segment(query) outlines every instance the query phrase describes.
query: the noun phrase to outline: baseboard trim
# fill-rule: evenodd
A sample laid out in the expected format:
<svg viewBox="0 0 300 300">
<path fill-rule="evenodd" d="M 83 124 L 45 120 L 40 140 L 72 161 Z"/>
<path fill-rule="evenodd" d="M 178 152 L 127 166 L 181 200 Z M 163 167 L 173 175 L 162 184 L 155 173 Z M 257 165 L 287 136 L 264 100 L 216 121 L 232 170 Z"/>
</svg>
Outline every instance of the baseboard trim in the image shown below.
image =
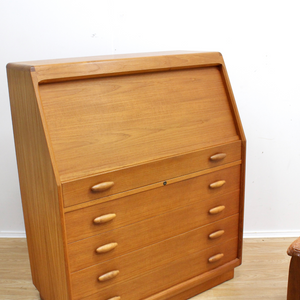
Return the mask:
<svg viewBox="0 0 300 300">
<path fill-rule="evenodd" d="M 244 238 L 282 238 L 299 237 L 300 235 L 300 231 L 298 230 L 296 231 L 245 231 L 244 234 Z"/>
<path fill-rule="evenodd" d="M 0 231 L 0 238 L 26 238 L 26 234 L 25 231 Z"/>
</svg>

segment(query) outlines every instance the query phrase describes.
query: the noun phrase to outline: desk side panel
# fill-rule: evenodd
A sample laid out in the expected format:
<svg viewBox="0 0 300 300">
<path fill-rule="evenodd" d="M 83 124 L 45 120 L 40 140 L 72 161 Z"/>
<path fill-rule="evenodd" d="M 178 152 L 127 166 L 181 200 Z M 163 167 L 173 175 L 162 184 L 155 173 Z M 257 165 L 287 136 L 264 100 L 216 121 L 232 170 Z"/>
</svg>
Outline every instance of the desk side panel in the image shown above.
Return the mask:
<svg viewBox="0 0 300 300">
<path fill-rule="evenodd" d="M 67 281 L 67 271 L 65 261 L 65 255 L 63 243 L 63 235 L 64 231 L 60 203 L 60 183 L 56 181 L 54 170 L 51 160 L 47 143 L 32 81 L 30 68 L 19 68 L 13 65 L 8 65 L 7 70 L 15 143 L 21 193 L 27 239 L 33 282 L 44 300 L 68 300 Z"/>
</svg>

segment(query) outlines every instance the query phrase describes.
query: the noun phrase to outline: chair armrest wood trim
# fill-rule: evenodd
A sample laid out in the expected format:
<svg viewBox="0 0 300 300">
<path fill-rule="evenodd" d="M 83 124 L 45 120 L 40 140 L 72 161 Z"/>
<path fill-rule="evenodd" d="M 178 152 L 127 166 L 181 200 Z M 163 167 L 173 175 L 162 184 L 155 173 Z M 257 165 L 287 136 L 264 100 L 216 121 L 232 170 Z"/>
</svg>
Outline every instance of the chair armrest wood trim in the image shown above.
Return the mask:
<svg viewBox="0 0 300 300">
<path fill-rule="evenodd" d="M 290 246 L 287 251 L 287 254 L 291 256 L 295 256 L 300 257 L 300 236 L 298 239 L 293 242 Z"/>
</svg>

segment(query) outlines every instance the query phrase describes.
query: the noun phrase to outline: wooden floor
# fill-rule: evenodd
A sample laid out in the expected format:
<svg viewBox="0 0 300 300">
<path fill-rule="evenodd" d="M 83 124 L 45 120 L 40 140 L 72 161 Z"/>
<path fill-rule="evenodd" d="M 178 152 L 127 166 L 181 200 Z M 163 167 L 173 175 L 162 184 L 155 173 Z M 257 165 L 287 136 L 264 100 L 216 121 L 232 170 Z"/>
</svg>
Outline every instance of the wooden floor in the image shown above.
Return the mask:
<svg viewBox="0 0 300 300">
<path fill-rule="evenodd" d="M 285 300 L 286 296 L 287 280 L 289 264 L 289 258 L 286 254 L 287 248 L 296 238 L 283 238 L 281 239 L 245 239 L 244 244 L 244 254 L 242 266 L 238 267 L 235 272 L 235 278 L 221 285 L 192 298 L 192 300 L 211 300 L 215 299 L 222 300 L 237 300 L 241 299 L 246 300 L 260 299 Z M 0 239 L 0 300 L 40 300 L 39 295 L 32 284 L 26 243 L 26 239 Z"/>
</svg>

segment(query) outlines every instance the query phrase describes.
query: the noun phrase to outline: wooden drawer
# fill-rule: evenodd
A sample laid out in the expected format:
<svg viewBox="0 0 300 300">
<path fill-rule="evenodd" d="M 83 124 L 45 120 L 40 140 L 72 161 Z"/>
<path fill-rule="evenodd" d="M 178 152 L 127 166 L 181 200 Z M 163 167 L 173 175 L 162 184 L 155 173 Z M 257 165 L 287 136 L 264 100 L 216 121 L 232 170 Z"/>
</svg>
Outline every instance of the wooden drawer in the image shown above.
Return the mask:
<svg viewBox="0 0 300 300">
<path fill-rule="evenodd" d="M 71 275 L 72 279 L 73 289 L 76 289 L 76 286 L 80 286 L 81 282 L 86 281 L 87 283 L 85 286 L 86 292 L 95 287 L 95 279 L 114 270 L 119 272 L 115 279 L 101 283 L 104 287 L 112 282 L 116 283 L 140 276 L 141 272 L 145 273 L 172 262 L 181 258 L 217 245 L 238 237 L 238 228 L 239 214 L 233 216 L 209 225 L 204 226 L 188 232 L 141 249 L 105 262 L 82 270 Z"/>
<path fill-rule="evenodd" d="M 101 234 L 69 244 L 68 248 L 70 267 L 71 271 L 79 270 L 102 262 L 161 241 L 186 232 L 202 226 L 223 219 L 239 212 L 239 190 L 236 191 L 214 199 L 210 199 L 163 214 L 157 216 L 146 220 L 105 232 Z M 99 247 L 112 243 L 119 244 L 111 251 L 99 255 L 96 251 Z M 209 211 L 214 208 L 225 206 L 224 210 L 216 214 L 211 214 Z"/>
<path fill-rule="evenodd" d="M 172 210 L 211 198 L 223 194 L 229 193 L 240 188 L 240 165 L 226 169 L 171 184 L 115 200 L 103 203 L 67 213 L 65 215 L 67 235 L 68 242 L 72 242 L 78 240 L 110 230 L 134 223 Z M 107 216 L 115 213 L 115 217 L 110 221 L 105 223 L 95 224 L 93 220 L 102 216 Z M 213 189 L 209 185 L 220 180 L 225 180 L 226 182 L 222 187 Z"/>
<path fill-rule="evenodd" d="M 126 168 L 103 174 L 74 181 L 66 182 L 62 185 L 63 189 L 64 205 L 66 207 L 96 199 L 110 195 L 133 189 L 188 174 L 202 170 L 211 168 L 233 162 L 241 159 L 241 141 L 234 142 L 203 150 L 167 159 L 156 161 L 142 165 Z M 213 160 L 214 155 L 222 153 L 226 154 L 226 157 L 221 156 Z M 100 191 L 94 191 L 91 189 L 99 184 L 103 184 L 97 189 Z"/>
<path fill-rule="evenodd" d="M 121 272 L 114 278 L 108 281 L 101 282 L 96 278 L 86 278 L 82 277 L 81 281 L 77 281 L 73 273 L 73 278 L 72 287 L 74 300 L 80 299 L 91 300 L 107 300 L 115 296 L 120 296 L 122 300 L 139 300 L 150 296 L 172 286 L 208 271 L 216 268 L 237 258 L 237 238 L 236 238 L 203 251 L 197 252 L 184 256 L 150 272 L 140 273 L 136 278 L 129 280 L 118 282 L 117 280 L 118 276 L 121 276 Z"/>
</svg>

